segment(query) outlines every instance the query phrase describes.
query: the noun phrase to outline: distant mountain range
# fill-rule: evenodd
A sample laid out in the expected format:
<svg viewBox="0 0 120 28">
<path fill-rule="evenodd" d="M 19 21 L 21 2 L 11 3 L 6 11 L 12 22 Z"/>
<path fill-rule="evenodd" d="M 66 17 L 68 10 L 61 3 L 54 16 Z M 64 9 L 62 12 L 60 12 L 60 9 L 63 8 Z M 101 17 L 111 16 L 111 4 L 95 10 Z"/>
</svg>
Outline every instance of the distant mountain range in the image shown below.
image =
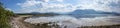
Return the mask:
<svg viewBox="0 0 120 28">
<path fill-rule="evenodd" d="M 90 18 L 102 16 L 114 15 L 115 16 L 120 16 L 120 13 L 112 12 L 108 12 L 98 11 L 87 9 L 85 10 L 76 10 L 72 12 L 71 11 L 68 15 L 78 18 L 88 18 L 86 17 Z"/>
<path fill-rule="evenodd" d="M 113 12 L 109 12 L 97 11 L 88 9 L 86 10 L 76 10 L 68 14 L 76 15 L 79 14 L 79 15 L 88 14 L 109 14 L 120 15 L 120 13 Z"/>
<path fill-rule="evenodd" d="M 37 12 L 25 13 L 16 13 L 19 14 L 43 14 L 46 15 L 44 14 L 48 15 L 46 14 L 50 15 L 48 14 L 55 15 L 78 15 L 91 14 L 111 14 L 116 15 L 120 15 L 120 13 L 113 12 L 109 12 L 97 11 L 90 9 L 83 10 L 77 9 L 79 10 L 76 10 L 72 12 L 65 14 L 53 13 L 43 13 Z"/>
<path fill-rule="evenodd" d="M 87 10 L 76 10 L 72 12 L 66 13 L 68 14 L 55 13 L 50 12 L 52 13 L 43 13 L 37 12 L 25 13 L 16 13 L 19 15 L 28 15 L 41 16 L 52 16 L 63 15 L 67 15 L 77 18 L 91 18 L 103 16 L 111 16 L 109 15 L 114 16 L 120 16 L 120 13 L 112 12 L 108 12 L 98 11 L 86 9 Z"/>
</svg>

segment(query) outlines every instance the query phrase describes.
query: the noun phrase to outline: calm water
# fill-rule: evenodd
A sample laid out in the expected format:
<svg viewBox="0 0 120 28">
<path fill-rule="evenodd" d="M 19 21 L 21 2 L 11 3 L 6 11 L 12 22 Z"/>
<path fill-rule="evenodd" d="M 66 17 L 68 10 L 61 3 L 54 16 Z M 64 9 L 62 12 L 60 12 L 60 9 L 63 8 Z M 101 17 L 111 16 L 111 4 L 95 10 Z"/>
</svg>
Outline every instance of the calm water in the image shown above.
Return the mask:
<svg viewBox="0 0 120 28">
<path fill-rule="evenodd" d="M 28 22 L 32 24 L 37 23 L 42 23 L 55 22 L 61 26 L 61 27 L 64 26 L 68 26 L 70 28 L 75 28 L 79 26 L 96 26 L 107 25 L 111 25 L 120 24 L 120 16 L 112 15 L 111 15 L 101 14 L 103 15 L 99 14 L 90 15 L 92 14 L 88 15 L 62 15 L 48 16 L 36 16 L 29 18 L 23 21 Z"/>
</svg>

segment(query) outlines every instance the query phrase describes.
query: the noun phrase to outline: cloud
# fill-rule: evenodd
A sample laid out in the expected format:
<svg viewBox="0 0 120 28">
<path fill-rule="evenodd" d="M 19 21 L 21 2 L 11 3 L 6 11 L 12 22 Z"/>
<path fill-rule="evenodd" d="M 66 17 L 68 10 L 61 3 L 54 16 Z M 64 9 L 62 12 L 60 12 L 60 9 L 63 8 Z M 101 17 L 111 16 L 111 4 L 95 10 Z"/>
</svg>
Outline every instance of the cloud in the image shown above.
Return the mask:
<svg viewBox="0 0 120 28">
<path fill-rule="evenodd" d="M 77 4 L 73 4 L 74 2 L 73 3 L 71 2 L 69 3 L 69 1 L 61 0 L 26 0 L 26 1 L 22 3 L 18 3 L 17 6 L 18 4 L 21 8 L 21 11 L 28 13 L 33 12 L 48 13 L 49 12 L 62 13 L 71 12 L 78 9 L 82 9 L 83 10 L 88 9 L 92 9 L 98 11 L 112 12 L 118 12 L 119 14 L 120 10 L 120 5 L 119 4 L 120 0 L 76 0 L 76 2 L 75 3 Z M 68 3 L 66 3 L 67 1 Z"/>
<path fill-rule="evenodd" d="M 40 4 L 40 1 L 30 0 L 26 0 L 26 2 L 22 3 L 17 3 L 17 5 L 20 5 L 22 7 L 26 7 L 33 6 L 37 4 Z"/>
<path fill-rule="evenodd" d="M 13 10 L 9 8 L 5 8 L 6 10 L 13 11 Z"/>
<path fill-rule="evenodd" d="M 22 9 L 19 11 L 23 11 L 21 12 L 24 13 L 37 12 L 46 13 L 50 12 L 59 13 L 57 12 L 61 13 L 66 12 L 70 12 L 76 9 L 73 9 L 74 7 L 73 8 L 71 4 L 55 4 L 53 3 L 49 4 L 48 2 L 40 1 L 39 2 L 35 0 L 30 1 L 32 0 L 28 1 L 27 1 L 23 3 L 18 3 L 18 5 L 20 5 Z M 56 0 L 54 1 L 58 1 L 62 2 L 62 0 Z M 50 0 L 46 0 L 44 1 L 48 1 Z"/>
<path fill-rule="evenodd" d="M 48 5 L 43 5 L 43 8 L 40 9 L 47 12 L 70 12 L 74 10 L 76 10 L 71 6 L 73 5 L 67 4 L 46 4 Z"/>
<path fill-rule="evenodd" d="M 119 0 L 82 0 L 84 1 L 80 0 L 79 1 L 81 2 L 77 5 L 82 7 L 79 9 L 93 9 L 99 11 L 104 11 L 111 12 L 115 9 L 112 9 L 115 7 L 112 7 L 108 6 L 112 3 L 114 3 L 118 4 L 118 2 L 120 2 Z M 117 10 L 119 10 L 118 8 Z"/>
<path fill-rule="evenodd" d="M 44 2 L 52 2 L 50 1 L 55 2 L 57 1 L 58 2 L 63 2 L 65 0 L 41 0 Z"/>
</svg>

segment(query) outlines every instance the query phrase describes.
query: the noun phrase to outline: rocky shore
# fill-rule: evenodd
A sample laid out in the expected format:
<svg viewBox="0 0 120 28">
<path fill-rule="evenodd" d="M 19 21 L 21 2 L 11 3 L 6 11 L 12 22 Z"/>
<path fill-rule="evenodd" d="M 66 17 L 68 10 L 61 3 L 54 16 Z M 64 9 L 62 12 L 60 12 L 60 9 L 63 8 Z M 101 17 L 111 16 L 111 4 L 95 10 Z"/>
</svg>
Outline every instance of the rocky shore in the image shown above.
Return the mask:
<svg viewBox="0 0 120 28">
<path fill-rule="evenodd" d="M 12 27 L 13 28 L 34 28 L 31 26 L 34 26 L 23 21 L 27 18 L 31 16 L 30 15 L 26 15 L 24 16 L 11 17 L 10 23 Z"/>
</svg>

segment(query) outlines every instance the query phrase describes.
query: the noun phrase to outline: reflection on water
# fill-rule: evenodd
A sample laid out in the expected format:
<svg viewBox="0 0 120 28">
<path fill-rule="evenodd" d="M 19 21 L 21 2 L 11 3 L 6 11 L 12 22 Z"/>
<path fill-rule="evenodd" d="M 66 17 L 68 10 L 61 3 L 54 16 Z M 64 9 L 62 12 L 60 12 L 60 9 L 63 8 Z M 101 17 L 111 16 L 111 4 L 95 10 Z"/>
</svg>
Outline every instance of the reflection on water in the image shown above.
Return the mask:
<svg viewBox="0 0 120 28">
<path fill-rule="evenodd" d="M 119 24 L 120 22 L 120 16 L 108 15 L 102 15 L 104 16 L 99 15 L 101 16 L 97 15 L 92 16 L 94 15 L 57 15 L 55 16 L 50 16 L 44 17 L 46 16 L 41 17 L 43 16 L 37 17 L 32 17 L 25 20 L 25 22 L 28 22 L 32 24 L 38 23 L 42 23 L 55 22 L 61 26 L 67 26 L 71 28 L 74 28 L 80 26 L 97 26 L 106 25 L 110 25 Z"/>
</svg>

